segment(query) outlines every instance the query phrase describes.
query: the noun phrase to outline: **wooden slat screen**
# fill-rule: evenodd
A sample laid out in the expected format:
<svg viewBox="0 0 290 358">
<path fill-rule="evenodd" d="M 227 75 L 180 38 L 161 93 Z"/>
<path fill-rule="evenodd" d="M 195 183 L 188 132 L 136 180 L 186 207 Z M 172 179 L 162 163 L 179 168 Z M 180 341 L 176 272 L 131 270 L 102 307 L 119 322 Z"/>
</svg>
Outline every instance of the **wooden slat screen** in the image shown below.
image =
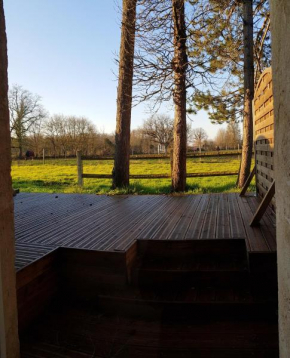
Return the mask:
<svg viewBox="0 0 290 358">
<path fill-rule="evenodd" d="M 254 136 L 255 150 L 256 172 L 256 178 L 257 192 L 260 197 L 264 197 L 274 179 L 274 110 L 273 93 L 272 72 L 271 68 L 267 68 L 262 74 L 256 88 L 254 100 Z M 271 207 L 275 210 L 275 197 L 271 203 Z"/>
</svg>

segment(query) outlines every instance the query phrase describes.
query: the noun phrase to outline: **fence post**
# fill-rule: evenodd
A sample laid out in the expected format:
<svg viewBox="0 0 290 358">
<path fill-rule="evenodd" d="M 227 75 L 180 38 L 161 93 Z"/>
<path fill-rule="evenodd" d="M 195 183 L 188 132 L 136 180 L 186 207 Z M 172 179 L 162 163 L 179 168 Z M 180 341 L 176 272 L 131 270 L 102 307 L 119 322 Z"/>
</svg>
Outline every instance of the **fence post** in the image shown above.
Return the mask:
<svg viewBox="0 0 290 358">
<path fill-rule="evenodd" d="M 83 171 L 83 167 L 81 155 L 81 151 L 77 151 L 77 162 L 78 178 L 78 184 L 79 186 L 83 186 L 83 177 L 82 179 Z"/>
</svg>

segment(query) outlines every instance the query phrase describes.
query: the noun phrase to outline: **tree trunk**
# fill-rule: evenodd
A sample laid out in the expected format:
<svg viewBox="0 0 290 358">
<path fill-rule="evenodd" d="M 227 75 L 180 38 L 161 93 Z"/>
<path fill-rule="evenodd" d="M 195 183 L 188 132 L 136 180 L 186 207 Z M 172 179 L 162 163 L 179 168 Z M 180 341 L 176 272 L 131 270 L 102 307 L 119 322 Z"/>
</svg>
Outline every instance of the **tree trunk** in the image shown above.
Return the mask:
<svg viewBox="0 0 290 358">
<path fill-rule="evenodd" d="M 253 0 L 243 0 L 243 15 L 244 47 L 244 108 L 243 131 L 243 142 L 241 164 L 238 187 L 243 187 L 250 173 L 251 165 L 253 142 L 253 122 L 252 103 L 254 96 L 254 69 L 253 36 Z"/>
<path fill-rule="evenodd" d="M 23 157 L 23 142 L 21 136 L 19 139 L 19 159 L 22 159 Z"/>
<path fill-rule="evenodd" d="M 133 65 L 134 61 L 135 34 L 136 20 L 136 8 L 137 0 L 123 0 L 122 29 L 120 51 L 119 74 L 119 79 L 117 99 L 116 133 L 115 138 L 115 157 L 113 173 L 113 187 L 116 188 L 127 187 L 129 184 L 129 169 L 130 147 L 130 132 L 131 118 L 132 96 Z"/>
<path fill-rule="evenodd" d="M 174 26 L 174 58 L 173 62 L 174 74 L 174 96 L 173 96 L 175 108 L 174 133 L 173 150 L 172 182 L 172 191 L 185 191 L 186 187 L 186 147 L 187 143 L 186 128 L 186 74 L 187 62 L 186 33 L 184 7 L 184 0 L 172 0 L 172 7 Z"/>
<path fill-rule="evenodd" d="M 10 172 L 11 170 L 11 144 L 9 122 L 8 91 L 8 79 L 7 70 L 8 66 L 7 51 L 7 44 L 3 0 L 0 0 L 0 189 L 0 270 L 0 356 L 8 358 L 19 358 L 19 349 L 17 319 L 16 280 L 15 268 L 14 227 L 13 199 L 12 192 L 12 185 Z"/>
</svg>

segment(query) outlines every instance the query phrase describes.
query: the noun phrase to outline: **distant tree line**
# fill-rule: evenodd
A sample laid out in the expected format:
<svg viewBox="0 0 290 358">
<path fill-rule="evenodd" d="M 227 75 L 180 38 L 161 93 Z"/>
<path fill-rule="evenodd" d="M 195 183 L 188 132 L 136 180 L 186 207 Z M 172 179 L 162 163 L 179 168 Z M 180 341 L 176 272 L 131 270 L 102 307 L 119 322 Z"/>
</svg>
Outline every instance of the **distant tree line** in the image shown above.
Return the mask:
<svg viewBox="0 0 290 358">
<path fill-rule="evenodd" d="M 11 89 L 9 93 L 11 131 L 12 143 L 14 157 L 23 158 L 27 150 L 33 151 L 36 157 L 41 157 L 44 149 L 46 157 L 74 157 L 79 149 L 84 156 L 113 156 L 115 152 L 115 135 L 111 134 L 100 132 L 90 120 L 84 117 L 73 116 L 67 116 L 60 114 L 49 116 L 46 110 L 42 106 L 40 97 L 15 84 Z M 140 127 L 131 131 L 130 142 L 130 154 L 168 154 L 173 145 L 174 131 L 174 121 L 170 116 L 163 114 L 154 114 L 144 121 Z M 241 138 L 239 127 L 236 123 L 230 122 L 226 130 L 220 129 L 215 140 L 208 140 L 207 134 L 203 128 L 192 129 L 189 123 L 187 126 L 187 141 L 188 151 L 201 150 L 227 149 L 237 148 L 240 144 Z"/>
<path fill-rule="evenodd" d="M 19 158 L 23 158 L 27 150 L 33 151 L 36 157 L 41 157 L 44 149 L 46 156 L 57 157 L 62 157 L 75 156 L 77 150 L 81 150 L 84 155 L 114 155 L 114 135 L 103 133 L 97 130 L 93 123 L 85 117 L 69 116 L 58 114 L 49 116 L 41 104 L 41 98 L 18 85 L 13 85 L 9 92 L 10 124 L 13 154 Z"/>
</svg>

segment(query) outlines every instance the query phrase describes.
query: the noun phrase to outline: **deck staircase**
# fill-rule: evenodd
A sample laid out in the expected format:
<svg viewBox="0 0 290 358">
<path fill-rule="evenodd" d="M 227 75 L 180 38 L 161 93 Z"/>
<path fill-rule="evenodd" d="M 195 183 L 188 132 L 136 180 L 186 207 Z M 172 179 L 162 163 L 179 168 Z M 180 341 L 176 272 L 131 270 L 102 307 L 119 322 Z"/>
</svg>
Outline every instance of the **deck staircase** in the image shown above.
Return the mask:
<svg viewBox="0 0 290 358">
<path fill-rule="evenodd" d="M 269 269 L 265 271 L 252 269 L 246 248 L 245 240 L 241 239 L 216 240 L 186 240 L 179 241 L 139 240 L 135 243 L 136 249 L 127 269 L 126 280 L 117 285 L 113 282 L 107 284 L 103 282 L 94 289 L 90 299 L 85 300 L 74 297 L 72 292 L 63 294 L 62 304 L 55 306 L 54 311 L 49 313 L 46 323 L 39 330 L 36 325 L 37 343 L 34 347 L 34 353 L 28 353 L 28 339 L 23 349 L 23 357 L 49 357 L 48 352 L 53 351 L 53 357 L 93 357 L 130 357 L 147 358 L 168 357 L 187 358 L 191 357 L 242 358 L 250 357 L 269 358 L 278 357 L 277 309 L 277 289 L 274 274 L 268 275 Z M 104 272 L 113 268 L 103 267 Z"/>
<path fill-rule="evenodd" d="M 128 279 L 128 285 L 117 290 L 113 286 L 103 290 L 98 296 L 99 307 L 103 310 L 120 314 L 133 315 L 147 317 L 164 317 L 165 313 L 170 317 L 180 318 L 185 317 L 192 319 L 199 317 L 203 318 L 208 317 L 220 319 L 237 317 L 276 318 L 277 310 L 277 289 L 275 285 L 275 280 L 270 281 L 263 273 L 251 273 L 249 267 L 247 253 L 244 240 L 234 239 L 236 240 L 199 240 L 175 241 L 139 240 L 137 246 L 137 257 L 129 272 Z"/>
</svg>

